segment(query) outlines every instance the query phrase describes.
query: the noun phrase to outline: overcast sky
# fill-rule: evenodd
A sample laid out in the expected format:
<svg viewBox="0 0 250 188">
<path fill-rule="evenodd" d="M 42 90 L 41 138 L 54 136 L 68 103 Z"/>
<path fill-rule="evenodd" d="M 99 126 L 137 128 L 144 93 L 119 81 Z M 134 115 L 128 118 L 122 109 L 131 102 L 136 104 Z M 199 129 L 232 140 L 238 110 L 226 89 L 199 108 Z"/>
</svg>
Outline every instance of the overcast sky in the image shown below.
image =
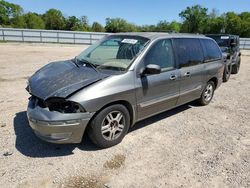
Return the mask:
<svg viewBox="0 0 250 188">
<path fill-rule="evenodd" d="M 100 0 L 8 0 L 6 1 L 21 5 L 24 9 L 25 12 L 32 12 L 43 13 L 47 10 L 51 8 L 59 9 L 63 12 L 65 16 L 69 16 L 73 15 L 78 17 L 84 15 L 88 16 L 90 22 L 97 21 L 103 24 L 105 23 L 105 18 L 110 17 L 114 18 L 119 17 L 123 18 L 130 22 L 140 25 L 149 24 L 156 24 L 160 20 L 164 20 L 171 21 L 173 20 L 180 21 L 179 13 L 187 7 L 192 5 L 199 4 L 207 8 L 211 11 L 213 8 L 217 9 L 219 13 L 221 13 L 229 11 L 233 11 L 237 13 L 245 11 L 250 11 L 250 0 L 172 0 L 170 1 L 164 0 Z"/>
</svg>

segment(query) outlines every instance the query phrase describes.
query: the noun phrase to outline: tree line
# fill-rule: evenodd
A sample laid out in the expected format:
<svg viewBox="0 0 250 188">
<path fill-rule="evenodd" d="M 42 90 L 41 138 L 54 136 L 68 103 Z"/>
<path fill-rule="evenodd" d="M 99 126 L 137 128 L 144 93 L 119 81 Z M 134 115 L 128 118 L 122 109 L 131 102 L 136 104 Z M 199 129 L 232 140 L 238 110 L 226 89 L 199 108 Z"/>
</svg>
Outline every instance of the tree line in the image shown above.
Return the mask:
<svg viewBox="0 0 250 188">
<path fill-rule="evenodd" d="M 243 12 L 238 14 L 233 12 L 229 12 L 220 14 L 214 9 L 210 12 L 206 8 L 199 5 L 195 5 L 187 8 L 178 14 L 183 22 L 174 21 L 170 22 L 163 20 L 154 25 L 144 25 L 140 26 L 126 21 L 125 19 L 119 18 L 106 18 L 106 24 L 104 26 L 97 22 L 89 23 L 87 16 L 75 17 L 77 16 L 65 16 L 60 10 L 54 9 L 50 9 L 43 14 L 39 14 L 32 12 L 25 13 L 22 7 L 19 5 L 0 0 L 0 27 L 26 28 L 31 29 L 65 30 L 74 31 L 112 32 L 114 33 L 119 32 L 174 32 L 197 33 L 229 33 L 238 35 L 242 37 L 250 37 L 250 12 Z"/>
</svg>

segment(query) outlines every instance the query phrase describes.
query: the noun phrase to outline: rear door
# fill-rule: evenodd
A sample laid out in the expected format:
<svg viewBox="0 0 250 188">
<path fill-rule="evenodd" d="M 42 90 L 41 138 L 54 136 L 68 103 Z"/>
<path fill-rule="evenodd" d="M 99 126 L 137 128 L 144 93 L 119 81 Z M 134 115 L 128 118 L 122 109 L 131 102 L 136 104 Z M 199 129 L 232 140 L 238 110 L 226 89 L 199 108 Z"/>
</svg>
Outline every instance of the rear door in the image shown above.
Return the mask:
<svg viewBox="0 0 250 188">
<path fill-rule="evenodd" d="M 204 69 L 206 70 L 205 77 L 205 83 L 212 78 L 215 77 L 218 79 L 222 79 L 223 72 L 224 68 L 224 64 L 222 60 L 222 54 L 220 49 L 218 45 L 213 40 L 209 39 L 200 39 L 202 46 L 205 58 L 204 59 Z"/>
<path fill-rule="evenodd" d="M 204 67 L 203 60 L 204 62 L 204 57 L 201 44 L 199 39 L 193 38 L 175 38 L 174 41 L 174 47 L 177 60 L 178 68 L 179 68 L 181 77 L 180 78 L 180 95 L 178 100 L 177 105 L 180 105 L 191 101 L 200 97 L 204 80 L 204 76 L 206 71 Z"/>
</svg>

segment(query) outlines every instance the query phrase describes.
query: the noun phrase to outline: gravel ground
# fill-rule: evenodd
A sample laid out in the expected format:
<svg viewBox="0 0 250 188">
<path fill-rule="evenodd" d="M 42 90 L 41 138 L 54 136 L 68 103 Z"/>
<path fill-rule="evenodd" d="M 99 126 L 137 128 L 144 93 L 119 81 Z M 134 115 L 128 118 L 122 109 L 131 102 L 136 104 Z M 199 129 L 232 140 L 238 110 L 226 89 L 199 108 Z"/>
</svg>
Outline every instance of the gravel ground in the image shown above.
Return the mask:
<svg viewBox="0 0 250 188">
<path fill-rule="evenodd" d="M 205 107 L 197 106 L 194 102 L 145 120 L 136 125 L 119 145 L 108 149 L 100 150 L 93 145 L 85 135 L 82 144 L 58 145 L 46 143 L 38 139 L 33 133 L 28 124 L 25 112 L 29 95 L 24 89 L 26 85 L 26 79 L 36 70 L 47 63 L 56 60 L 68 59 L 80 53 L 86 46 L 54 45 L 12 44 L 2 43 L 0 47 L 0 135 L 0 187 L 96 187 L 210 187 L 250 187 L 250 64 L 250 52 L 244 51 L 240 73 L 232 76 L 229 82 L 224 84 L 216 91 L 215 96 L 211 104 Z"/>
</svg>

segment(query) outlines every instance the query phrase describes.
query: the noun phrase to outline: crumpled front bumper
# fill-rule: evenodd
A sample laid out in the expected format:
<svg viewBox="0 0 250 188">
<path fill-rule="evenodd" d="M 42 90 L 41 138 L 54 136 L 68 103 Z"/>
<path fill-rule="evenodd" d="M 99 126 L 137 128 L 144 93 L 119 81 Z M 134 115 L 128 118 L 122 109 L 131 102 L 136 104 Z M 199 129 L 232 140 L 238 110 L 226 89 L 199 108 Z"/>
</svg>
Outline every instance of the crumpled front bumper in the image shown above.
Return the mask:
<svg viewBox="0 0 250 188">
<path fill-rule="evenodd" d="M 48 111 L 50 109 L 38 107 L 40 106 L 33 107 L 30 100 L 27 110 L 27 115 L 29 123 L 31 127 L 36 135 L 43 140 L 53 143 L 80 143 L 85 130 L 90 120 L 94 113 L 63 113 L 52 111 Z"/>
</svg>

